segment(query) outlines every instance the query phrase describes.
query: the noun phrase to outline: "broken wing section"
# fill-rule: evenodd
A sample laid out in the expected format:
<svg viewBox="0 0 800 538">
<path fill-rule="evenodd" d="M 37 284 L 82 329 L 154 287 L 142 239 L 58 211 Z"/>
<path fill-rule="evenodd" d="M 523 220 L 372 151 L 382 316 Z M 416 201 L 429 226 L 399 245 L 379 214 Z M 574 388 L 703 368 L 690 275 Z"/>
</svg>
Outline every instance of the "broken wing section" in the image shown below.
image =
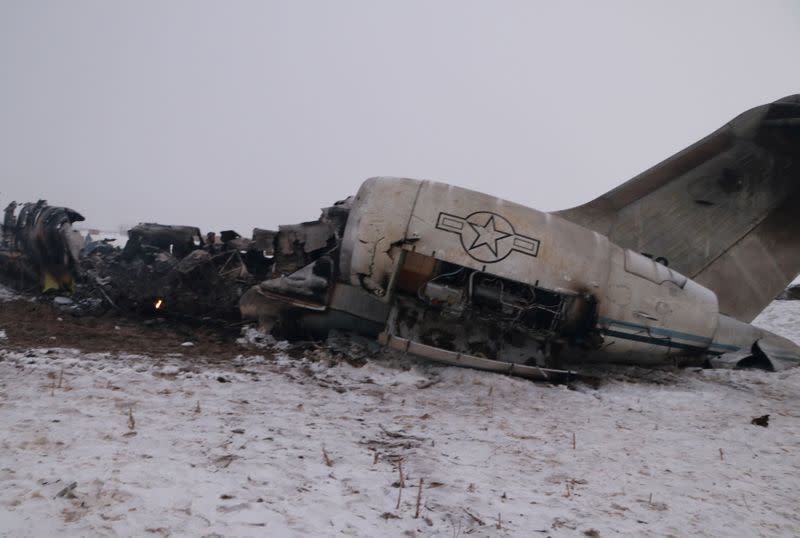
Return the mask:
<svg viewBox="0 0 800 538">
<path fill-rule="evenodd" d="M 800 199 L 800 95 L 793 95 L 745 112 L 712 134 L 611 191 L 584 205 L 556 213 L 561 217 L 602 233 L 621 246 L 658 258 L 717 294 L 722 312 L 744 321 L 751 321 L 800 271 L 800 214 L 797 210 Z"/>
</svg>

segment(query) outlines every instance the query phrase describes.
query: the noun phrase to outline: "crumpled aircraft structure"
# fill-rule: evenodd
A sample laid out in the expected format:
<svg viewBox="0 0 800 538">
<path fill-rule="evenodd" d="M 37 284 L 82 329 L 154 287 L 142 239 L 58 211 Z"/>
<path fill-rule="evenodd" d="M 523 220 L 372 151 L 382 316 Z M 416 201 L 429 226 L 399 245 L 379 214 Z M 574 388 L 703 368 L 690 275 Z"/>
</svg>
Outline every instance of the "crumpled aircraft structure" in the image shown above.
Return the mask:
<svg viewBox="0 0 800 538">
<path fill-rule="evenodd" d="M 702 140 L 593 201 L 565 211 L 546 213 L 486 194 L 432 181 L 385 177 L 367 179 L 356 195 L 323 210 L 319 220 L 270 230 L 255 229 L 249 240 L 231 231 L 203 236 L 197 227 L 142 224 L 131 230 L 124 251 L 85 246 L 78 264 L 71 222 L 83 219 L 72 210 L 28 203 L 15 218 L 13 205 L 6 212 L 0 270 L 8 274 L 8 260 L 21 254 L 30 272 L 63 286 L 69 274 L 87 279 L 108 304 L 160 309 L 169 304 L 173 312 L 230 318 L 237 305 L 242 316 L 288 338 L 309 338 L 337 329 L 375 337 L 387 347 L 440 362 L 554 381 L 570 378 L 583 365 L 600 362 L 645 365 L 697 365 L 781 369 L 800 364 L 800 347 L 786 339 L 753 326 L 749 322 L 800 273 L 800 95 L 794 95 L 747 111 Z"/>
<path fill-rule="evenodd" d="M 796 95 L 747 111 L 717 131 L 610 192 L 582 206 L 555 213 L 545 213 L 488 195 L 436 182 L 396 178 L 370 178 L 346 204 L 349 215 L 343 228 L 330 227 L 332 250 L 317 251 L 312 262 L 293 273 L 264 281 L 247 292 L 241 302 L 242 315 L 259 318 L 265 325 L 287 325 L 307 331 L 336 327 L 376 334 L 384 345 L 433 360 L 545 379 L 568 375 L 566 368 L 599 361 L 646 365 L 673 364 L 709 364 L 720 367 L 758 366 L 776 371 L 800 363 L 800 347 L 748 323 L 793 280 L 800 270 L 800 96 Z"/>
<path fill-rule="evenodd" d="M 5 208 L 2 232 L 2 247 L 7 250 L 16 251 L 26 256 L 28 263 L 18 267 L 26 273 L 20 276 L 29 278 L 38 276 L 41 280 L 44 291 L 55 289 L 73 289 L 74 277 L 79 270 L 79 255 L 83 240 L 82 236 L 71 227 L 74 222 L 83 221 L 84 217 L 75 211 L 67 208 L 49 206 L 44 199 L 37 202 L 23 204 L 18 215 L 14 215 L 17 205 L 14 201 Z"/>
</svg>

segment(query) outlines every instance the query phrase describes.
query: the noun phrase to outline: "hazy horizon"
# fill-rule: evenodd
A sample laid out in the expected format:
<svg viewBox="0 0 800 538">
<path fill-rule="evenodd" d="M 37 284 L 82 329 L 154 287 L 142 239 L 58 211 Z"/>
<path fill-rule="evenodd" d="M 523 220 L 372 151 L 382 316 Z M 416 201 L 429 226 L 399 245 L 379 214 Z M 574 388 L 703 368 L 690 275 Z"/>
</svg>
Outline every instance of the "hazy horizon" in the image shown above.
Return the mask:
<svg viewBox="0 0 800 538">
<path fill-rule="evenodd" d="M 235 229 L 246 236 L 254 228 L 316 219 L 318 209 L 354 193 L 365 178 L 380 175 L 434 179 L 489 193 L 543 210 L 563 209 L 594 198 L 705 136 L 745 110 L 800 91 L 794 56 L 800 48 L 800 5 L 791 1 L 748 2 L 595 3 L 412 1 L 389 4 L 362 1 L 320 2 L 29 2 L 12 0 L 0 3 L 0 63 L 4 74 L 0 97 L 0 204 L 46 198 L 51 204 L 70 206 L 87 217 L 86 226 L 110 229 L 145 221 L 199 226 L 204 230 Z"/>
</svg>

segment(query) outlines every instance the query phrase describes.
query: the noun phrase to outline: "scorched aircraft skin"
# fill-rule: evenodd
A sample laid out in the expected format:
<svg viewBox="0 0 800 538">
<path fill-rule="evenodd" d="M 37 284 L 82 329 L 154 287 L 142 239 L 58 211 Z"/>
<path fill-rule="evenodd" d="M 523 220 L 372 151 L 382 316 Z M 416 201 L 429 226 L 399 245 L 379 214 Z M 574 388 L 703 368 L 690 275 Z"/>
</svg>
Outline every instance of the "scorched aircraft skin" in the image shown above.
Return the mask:
<svg viewBox="0 0 800 538">
<path fill-rule="evenodd" d="M 564 373 L 563 368 L 600 361 L 650 366 L 669 364 L 709 364 L 722 367 L 754 366 L 777 370 L 800 363 L 800 348 L 791 341 L 748 324 L 800 271 L 800 242 L 796 209 L 800 190 L 800 96 L 791 96 L 744 113 L 717 132 L 620 187 L 586 205 L 558 213 L 545 213 L 485 194 L 435 182 L 400 178 L 371 178 L 364 183 L 355 197 L 341 204 L 349 213 L 345 226 L 337 234 L 337 246 L 294 274 L 269 280 L 251 289 L 241 301 L 243 315 L 259 318 L 267 326 L 288 326 L 305 331 L 344 328 L 375 335 L 387 346 L 442 362 L 509 372 L 535 378 L 552 378 Z"/>
</svg>

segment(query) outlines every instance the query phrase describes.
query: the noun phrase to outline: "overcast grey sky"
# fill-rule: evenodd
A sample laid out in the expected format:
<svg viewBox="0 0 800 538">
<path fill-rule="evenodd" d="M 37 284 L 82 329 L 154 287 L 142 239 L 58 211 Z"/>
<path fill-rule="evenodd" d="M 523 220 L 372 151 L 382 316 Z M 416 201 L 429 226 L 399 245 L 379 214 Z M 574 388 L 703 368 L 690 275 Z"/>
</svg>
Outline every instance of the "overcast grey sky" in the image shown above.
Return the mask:
<svg viewBox="0 0 800 538">
<path fill-rule="evenodd" d="M 232 228 L 248 235 L 252 228 L 315 219 L 319 208 L 355 192 L 363 179 L 380 174 L 435 179 L 487 192 L 547 211 L 586 202 L 702 137 L 746 109 L 800 91 L 800 3 L 793 1 L 708 2 L 362 1 L 56 1 L 0 0 L 0 201 L 44 199 L 80 210 L 92 226 L 108 227 L 145 221 L 200 225 L 204 230 Z"/>
</svg>

